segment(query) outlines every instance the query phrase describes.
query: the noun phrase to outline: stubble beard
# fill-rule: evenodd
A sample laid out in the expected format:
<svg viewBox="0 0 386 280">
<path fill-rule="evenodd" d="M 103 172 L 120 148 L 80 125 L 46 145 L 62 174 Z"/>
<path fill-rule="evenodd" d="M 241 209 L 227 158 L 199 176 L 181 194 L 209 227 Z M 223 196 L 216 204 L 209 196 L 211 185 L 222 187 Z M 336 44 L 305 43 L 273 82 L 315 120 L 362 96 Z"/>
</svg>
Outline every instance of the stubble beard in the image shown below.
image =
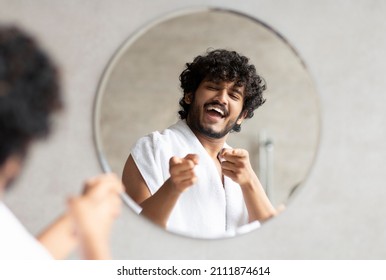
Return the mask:
<svg viewBox="0 0 386 280">
<path fill-rule="evenodd" d="M 236 120 L 229 122 L 228 123 L 224 129 L 220 131 L 215 131 L 211 128 L 209 127 L 205 127 L 200 121 L 200 110 L 195 107 L 194 104 L 191 107 L 187 117 L 187 123 L 188 125 L 192 130 L 197 132 L 207 137 L 216 139 L 220 139 L 224 137 L 233 130 L 234 127 L 237 126 L 237 122 L 240 118 L 241 114 L 236 118 Z"/>
</svg>

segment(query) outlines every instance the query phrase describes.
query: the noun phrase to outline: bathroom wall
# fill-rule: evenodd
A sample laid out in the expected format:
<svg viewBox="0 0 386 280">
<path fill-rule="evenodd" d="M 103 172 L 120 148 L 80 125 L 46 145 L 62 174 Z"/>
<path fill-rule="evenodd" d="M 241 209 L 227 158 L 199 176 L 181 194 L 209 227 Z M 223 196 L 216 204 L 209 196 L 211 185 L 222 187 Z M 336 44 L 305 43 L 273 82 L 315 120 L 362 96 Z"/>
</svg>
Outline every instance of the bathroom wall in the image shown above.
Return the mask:
<svg viewBox="0 0 386 280">
<path fill-rule="evenodd" d="M 304 60 L 316 84 L 320 97 L 322 130 L 318 154 L 313 168 L 303 187 L 296 194 L 285 212 L 265 225 L 259 230 L 237 238 L 215 241 L 195 240 L 170 234 L 137 216 L 129 209 L 125 209 L 114 227 L 112 242 L 114 258 L 127 259 L 182 258 L 253 259 L 367 259 L 386 258 L 385 180 L 386 162 L 386 109 L 385 80 L 386 66 L 386 22 L 384 18 L 386 3 L 381 1 L 275 1 L 262 0 L 238 1 L 203 0 L 191 1 L 170 0 L 150 1 L 90 1 L 52 1 L 0 0 L 0 22 L 16 23 L 35 34 L 60 65 L 65 94 L 66 110 L 57 117 L 55 131 L 49 139 L 34 146 L 25 167 L 25 171 L 5 200 L 10 207 L 32 233 L 38 233 L 65 209 L 66 197 L 81 190 L 83 179 L 101 172 L 93 140 L 92 118 L 94 100 L 100 78 L 112 55 L 128 36 L 150 21 L 177 10 L 208 5 L 232 9 L 255 17 L 273 27 L 291 43 Z"/>
</svg>

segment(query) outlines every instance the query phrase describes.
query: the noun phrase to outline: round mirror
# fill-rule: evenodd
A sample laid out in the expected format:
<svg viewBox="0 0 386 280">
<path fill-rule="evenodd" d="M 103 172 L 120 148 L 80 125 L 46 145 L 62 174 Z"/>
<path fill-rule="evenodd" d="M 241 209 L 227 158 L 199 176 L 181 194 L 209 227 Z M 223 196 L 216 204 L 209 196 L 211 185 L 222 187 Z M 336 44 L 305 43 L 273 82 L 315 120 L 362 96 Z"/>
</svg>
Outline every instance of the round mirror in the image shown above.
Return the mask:
<svg viewBox="0 0 386 280">
<path fill-rule="evenodd" d="M 161 131 L 178 121 L 179 99 L 183 96 L 179 86 L 179 76 L 186 64 L 209 49 L 223 49 L 234 50 L 248 57 L 267 84 L 267 89 L 264 93 L 266 103 L 257 109 L 253 118 L 247 120 L 243 123 L 241 132 L 231 134 L 227 141 L 232 147 L 243 148 L 249 151 L 251 163 L 273 205 L 286 204 L 294 191 L 306 178 L 312 165 L 317 151 L 320 131 L 320 114 L 317 93 L 304 64 L 292 47 L 276 31 L 264 24 L 247 16 L 229 11 L 214 9 L 210 9 L 171 15 L 147 26 L 128 39 L 113 57 L 102 78 L 97 95 L 94 120 L 96 145 L 102 166 L 105 171 L 112 171 L 120 175 L 134 143 L 140 138 L 156 130 Z"/>
</svg>

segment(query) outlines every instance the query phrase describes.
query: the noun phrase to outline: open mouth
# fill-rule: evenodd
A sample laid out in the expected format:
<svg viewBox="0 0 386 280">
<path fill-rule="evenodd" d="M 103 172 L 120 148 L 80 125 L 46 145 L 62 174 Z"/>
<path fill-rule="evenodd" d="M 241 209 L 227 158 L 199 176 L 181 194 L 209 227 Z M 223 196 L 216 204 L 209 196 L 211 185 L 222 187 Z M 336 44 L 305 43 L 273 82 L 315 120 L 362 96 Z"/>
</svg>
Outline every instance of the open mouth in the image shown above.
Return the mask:
<svg viewBox="0 0 386 280">
<path fill-rule="evenodd" d="M 227 113 L 225 108 L 221 105 L 214 104 L 210 104 L 206 106 L 206 112 L 210 114 L 212 116 L 222 118 L 226 117 Z"/>
</svg>

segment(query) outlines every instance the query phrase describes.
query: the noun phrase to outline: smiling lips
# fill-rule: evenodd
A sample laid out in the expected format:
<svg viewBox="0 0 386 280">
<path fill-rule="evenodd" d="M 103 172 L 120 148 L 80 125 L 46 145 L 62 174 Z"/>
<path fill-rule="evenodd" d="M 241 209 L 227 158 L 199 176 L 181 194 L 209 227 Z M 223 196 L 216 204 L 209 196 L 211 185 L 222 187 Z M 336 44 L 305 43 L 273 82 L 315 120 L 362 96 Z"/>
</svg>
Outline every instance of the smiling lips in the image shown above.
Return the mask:
<svg viewBox="0 0 386 280">
<path fill-rule="evenodd" d="M 216 115 L 222 118 L 226 117 L 228 115 L 228 111 L 226 110 L 225 106 L 222 105 L 217 103 L 210 103 L 212 104 L 208 104 L 205 106 L 206 112 L 207 112 L 213 115 Z"/>
</svg>

